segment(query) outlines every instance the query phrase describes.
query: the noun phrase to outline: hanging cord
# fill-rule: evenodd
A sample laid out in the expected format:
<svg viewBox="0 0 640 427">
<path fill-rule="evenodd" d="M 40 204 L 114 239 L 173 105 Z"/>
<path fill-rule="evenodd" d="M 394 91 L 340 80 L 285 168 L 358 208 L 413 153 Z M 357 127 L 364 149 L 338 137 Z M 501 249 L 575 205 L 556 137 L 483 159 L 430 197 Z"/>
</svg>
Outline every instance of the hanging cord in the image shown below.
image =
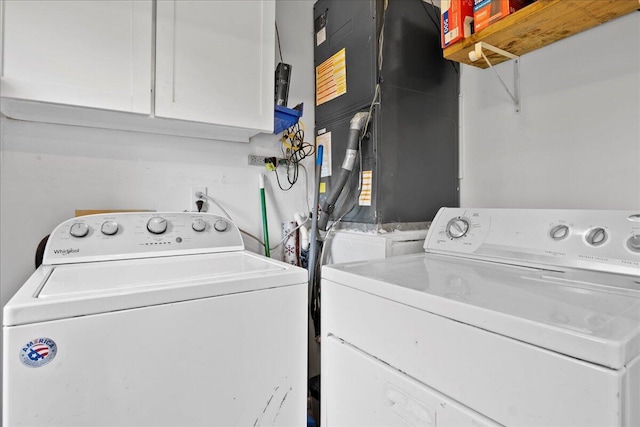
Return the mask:
<svg viewBox="0 0 640 427">
<path fill-rule="evenodd" d="M 229 220 L 233 222 L 232 218 L 229 214 L 215 199 L 208 195 L 198 190 L 195 194 L 196 198 L 205 199 L 213 203 L 216 207 L 220 209 Z M 258 242 L 263 248 L 265 247 L 264 243 L 256 236 L 246 231 L 239 227 L 238 228 L 239 231 L 244 234 Z"/>
<path fill-rule="evenodd" d="M 330 241 L 336 234 L 334 231 L 334 229 L 341 221 L 357 204 L 357 201 L 352 207 L 337 220 L 335 221 L 327 231 L 323 240 L 323 247 L 324 249 L 321 254 L 320 259 L 320 266 L 325 265 L 326 257 L 326 253 L 330 252 L 330 246 L 328 245 Z"/>
<path fill-rule="evenodd" d="M 233 221 L 231 217 L 225 209 L 214 199 L 210 196 L 198 191 L 195 196 L 199 198 L 204 198 L 216 205 L 225 215 L 229 220 Z M 270 247 L 270 251 L 276 249 L 283 244 L 286 240 L 288 238 L 309 221 L 308 217 L 305 221 L 296 227 L 288 233 L 285 236 L 279 243 L 272 247 Z M 242 233 L 254 239 L 263 247 L 265 246 L 264 242 L 257 237 L 252 234 L 245 231 L 245 230 L 238 228 Z M 306 167 L 304 170 L 306 175 Z M 308 194 L 308 188 L 307 191 Z"/>
<path fill-rule="evenodd" d="M 436 28 L 438 32 L 439 34 L 440 32 L 440 25 L 438 17 L 434 19 L 433 17 L 425 5 L 423 0 L 418 0 L 421 2 L 422 6 L 424 9 L 429 18 Z M 432 6 L 436 7 L 435 6 L 431 0 L 431 2 Z"/>
<path fill-rule="evenodd" d="M 276 245 L 269 249 L 274 250 L 283 244 L 289 237 L 295 233 L 311 219 L 307 218 L 302 223 L 298 225 L 288 233 L 286 234 L 285 235 L 283 239 Z"/>
<path fill-rule="evenodd" d="M 240 232 L 244 234 L 253 239 L 259 243 L 261 247 L 265 247 L 264 243 L 257 237 L 254 235 L 245 231 L 245 230 L 239 228 Z"/>
<path fill-rule="evenodd" d="M 299 225 L 286 234 L 282 240 L 274 246 L 270 246 L 270 250 L 274 250 L 281 246 L 290 236 L 297 232 L 300 228 L 308 223 L 309 219 L 307 218 Z M 239 228 L 242 233 L 253 239 L 260 244 L 261 248 L 265 246 L 262 240 L 261 241 L 258 237 Z"/>
<path fill-rule="evenodd" d="M 280 59 L 280 62 L 284 63 L 283 58 L 281 47 L 280 39 L 279 34 L 277 22 L 276 20 L 275 25 L 276 33 L 278 46 Z"/>
<path fill-rule="evenodd" d="M 327 244 L 332 237 L 334 229 L 340 221 L 358 205 L 359 200 L 362 189 L 362 169 L 363 165 L 362 160 L 362 140 L 366 132 L 359 137 L 359 168 L 360 172 L 359 183 L 359 189 L 358 194 L 354 201 L 352 206 L 336 221 L 335 220 L 325 234 L 325 239 L 317 239 L 317 250 L 318 256 L 315 257 L 315 264 L 314 273 L 311 282 L 309 308 L 311 317 L 313 324 L 316 342 L 320 343 L 321 335 L 320 325 L 321 319 L 321 288 L 320 284 L 321 276 L 321 268 L 324 263 L 326 256 L 330 248 Z M 369 122 L 372 108 L 375 101 L 375 96 L 371 106 L 368 118 L 363 129 L 365 130 Z M 316 236 L 311 236 L 311 238 L 316 238 Z"/>
<path fill-rule="evenodd" d="M 384 40 L 384 29 L 385 25 L 383 20 L 383 22 L 379 38 L 378 60 L 378 69 L 379 73 L 382 69 L 383 61 L 383 55 L 382 55 Z"/>
<path fill-rule="evenodd" d="M 212 203 L 220 209 L 229 220 L 233 221 L 233 220 L 226 210 L 214 199 L 208 195 L 198 190 L 195 194 L 196 197 L 200 199 L 206 199 Z"/>
<path fill-rule="evenodd" d="M 309 202 L 309 193 L 308 176 L 308 172 L 306 167 L 302 164 L 298 165 L 302 168 L 305 176 L 305 190 L 306 188 L 305 194 L 306 192 L 305 198 L 307 210 L 306 212 L 311 212 L 311 208 Z"/>
<path fill-rule="evenodd" d="M 320 282 L 320 272 L 323 260 L 325 256 L 324 251 L 324 243 L 321 239 L 317 241 L 318 249 L 317 248 L 318 255 L 315 259 L 314 277 L 310 277 L 311 283 L 309 308 L 314 328 L 316 342 L 320 342 L 320 317 L 321 313 Z M 380 86 L 379 81 L 376 85 L 373 97 L 370 104 L 366 120 L 358 140 L 359 164 L 359 170 L 360 172 L 357 197 L 352 207 L 345 212 L 338 220 L 333 222 L 325 236 L 332 232 L 335 226 L 350 212 L 357 206 L 359 201 L 362 190 L 363 177 L 362 170 L 363 166 L 362 153 L 362 141 L 367 133 L 371 119 L 374 106 L 379 103 Z M 384 28 L 386 20 L 386 6 L 383 12 L 381 30 L 378 41 L 378 73 L 380 79 L 383 61 Z M 316 236 L 310 236 L 310 238 L 316 239 Z"/>
<path fill-rule="evenodd" d="M 315 153 L 315 149 L 313 145 L 304 141 L 304 123 L 301 121 L 293 125 L 284 132 L 281 139 L 282 144 L 281 149 L 285 164 L 277 164 L 274 170 L 279 188 L 283 191 L 289 191 L 297 181 L 299 177 L 299 168 L 303 166 L 299 163 L 306 158 L 311 156 Z M 286 167 L 286 172 L 288 187 L 282 185 L 278 171 L 279 167 Z"/>
</svg>

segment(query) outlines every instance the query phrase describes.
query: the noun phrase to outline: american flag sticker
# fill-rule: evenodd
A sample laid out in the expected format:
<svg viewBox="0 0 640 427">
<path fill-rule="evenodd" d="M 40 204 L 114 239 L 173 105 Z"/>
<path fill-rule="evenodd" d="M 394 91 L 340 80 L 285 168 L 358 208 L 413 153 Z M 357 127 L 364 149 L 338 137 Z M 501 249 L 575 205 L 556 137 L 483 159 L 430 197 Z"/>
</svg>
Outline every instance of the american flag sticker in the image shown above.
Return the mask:
<svg viewBox="0 0 640 427">
<path fill-rule="evenodd" d="M 57 351 L 57 345 L 51 338 L 36 338 L 24 345 L 20 351 L 20 358 L 23 365 L 30 367 L 41 367 L 51 362 L 55 358 Z"/>
</svg>

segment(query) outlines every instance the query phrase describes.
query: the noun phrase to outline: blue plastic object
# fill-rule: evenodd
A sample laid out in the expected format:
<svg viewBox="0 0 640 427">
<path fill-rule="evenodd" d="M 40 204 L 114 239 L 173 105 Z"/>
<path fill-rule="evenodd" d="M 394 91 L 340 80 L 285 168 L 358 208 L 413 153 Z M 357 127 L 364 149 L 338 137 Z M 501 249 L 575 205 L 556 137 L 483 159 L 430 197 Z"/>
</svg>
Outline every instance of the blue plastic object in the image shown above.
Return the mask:
<svg viewBox="0 0 640 427">
<path fill-rule="evenodd" d="M 307 427 L 316 427 L 316 423 L 314 419 L 309 415 L 307 415 Z"/>
<path fill-rule="evenodd" d="M 274 134 L 277 134 L 296 124 L 303 113 L 303 104 L 301 103 L 293 109 L 277 105 L 275 105 L 274 118 Z"/>
</svg>

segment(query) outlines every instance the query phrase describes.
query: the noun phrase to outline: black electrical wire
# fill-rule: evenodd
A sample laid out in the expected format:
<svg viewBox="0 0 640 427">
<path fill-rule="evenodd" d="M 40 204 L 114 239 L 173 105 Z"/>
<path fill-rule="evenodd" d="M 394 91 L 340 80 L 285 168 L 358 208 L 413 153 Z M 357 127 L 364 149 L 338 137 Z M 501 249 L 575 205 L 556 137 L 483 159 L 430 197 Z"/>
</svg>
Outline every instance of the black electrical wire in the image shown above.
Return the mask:
<svg viewBox="0 0 640 427">
<path fill-rule="evenodd" d="M 315 260 L 316 266 L 314 277 L 311 278 L 311 292 L 309 304 L 309 309 L 316 337 L 316 341 L 319 341 L 321 333 L 320 327 L 321 321 L 321 299 L 320 295 L 321 291 L 321 279 L 320 274 L 324 248 L 322 241 L 318 241 L 318 248 L 317 255 Z M 358 141 L 359 147 L 359 177 L 358 194 L 354 201 L 352 206 L 336 221 L 332 225 L 329 232 L 341 221 L 343 217 L 354 209 L 358 204 L 363 183 L 363 179 L 362 142 L 367 133 L 369 124 L 372 116 L 373 109 L 377 102 L 380 94 L 380 85 L 379 82 L 376 86 L 373 98 L 369 107 L 367 120 L 362 130 Z M 382 14 L 382 22 L 378 39 L 378 78 L 381 78 L 383 62 L 384 28 L 386 20 L 386 5 Z M 355 167 L 351 172 L 352 175 L 356 169 Z M 311 236 L 311 238 L 316 238 L 316 236 Z"/>
<path fill-rule="evenodd" d="M 283 144 L 281 148 L 284 161 L 284 165 L 279 162 L 275 166 L 274 170 L 279 188 L 283 191 L 289 191 L 298 180 L 299 176 L 300 162 L 308 157 L 313 156 L 315 149 L 313 145 L 304 141 L 304 129 L 301 128 L 300 123 L 296 123 L 286 130 L 283 134 L 282 140 Z M 278 171 L 279 167 L 286 167 L 286 175 L 289 186 L 285 188 L 281 183 Z"/>
<path fill-rule="evenodd" d="M 284 63 L 282 53 L 280 40 L 279 35 L 278 27 L 276 21 L 275 26 L 277 39 L 279 52 L 280 60 L 281 63 Z"/>
<path fill-rule="evenodd" d="M 277 167 L 276 169 L 274 169 L 275 174 L 278 186 L 279 186 L 280 190 L 285 191 L 289 191 L 293 186 L 294 185 L 290 183 L 289 187 L 285 188 L 282 185 L 280 181 L 279 175 L 277 171 Z M 289 174 L 289 166 L 287 166 L 287 177 Z"/>
<path fill-rule="evenodd" d="M 315 260 L 316 265 L 314 277 L 311 278 L 312 285 L 309 306 L 309 310 L 313 325 L 316 342 L 319 342 L 321 334 L 321 291 L 320 287 L 321 273 L 320 275 L 321 267 L 320 263 L 321 261 L 321 256 L 316 256 L 314 262 Z M 323 245 L 322 241 L 318 241 L 318 254 L 322 254 Z"/>
<path fill-rule="evenodd" d="M 421 4 L 427 15 L 436 28 L 439 34 L 441 30 L 439 20 L 437 16 L 436 19 L 433 18 L 431 13 L 430 13 L 423 0 L 419 0 Z"/>
</svg>

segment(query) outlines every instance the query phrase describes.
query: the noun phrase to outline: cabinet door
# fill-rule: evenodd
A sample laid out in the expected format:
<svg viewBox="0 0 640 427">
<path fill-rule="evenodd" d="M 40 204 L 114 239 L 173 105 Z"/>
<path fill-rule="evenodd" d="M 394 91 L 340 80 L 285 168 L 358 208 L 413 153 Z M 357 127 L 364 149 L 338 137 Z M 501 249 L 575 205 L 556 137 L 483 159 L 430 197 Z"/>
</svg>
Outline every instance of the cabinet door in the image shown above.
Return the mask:
<svg viewBox="0 0 640 427">
<path fill-rule="evenodd" d="M 254 0 L 232 1 L 213 1 L 159 0 L 157 8 L 156 82 L 155 116 L 202 122 L 269 132 L 273 132 L 275 32 L 275 2 Z"/>
<path fill-rule="evenodd" d="M 139 113 L 150 113 L 151 103 L 152 1 L 148 0 L 121 0 L 64 1 L 51 0 L 47 1 L 2 1 L 3 23 L 3 43 L 1 93 L 3 97 L 23 99 Z"/>
</svg>

